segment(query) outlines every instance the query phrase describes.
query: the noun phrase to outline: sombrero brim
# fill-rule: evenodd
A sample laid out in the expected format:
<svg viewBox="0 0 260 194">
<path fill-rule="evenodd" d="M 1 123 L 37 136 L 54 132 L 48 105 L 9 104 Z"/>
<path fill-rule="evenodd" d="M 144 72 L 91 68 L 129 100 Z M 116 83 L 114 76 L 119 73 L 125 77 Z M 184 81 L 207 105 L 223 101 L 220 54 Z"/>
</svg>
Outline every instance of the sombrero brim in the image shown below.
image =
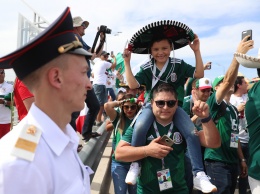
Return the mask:
<svg viewBox="0 0 260 194">
<path fill-rule="evenodd" d="M 260 58 L 258 58 L 246 55 L 246 54 L 239 53 L 235 53 L 235 57 L 239 63 L 245 67 L 250 68 L 260 68 Z"/>
<path fill-rule="evenodd" d="M 164 37 L 172 40 L 172 41 L 174 45 L 174 50 L 181 48 L 187 45 L 188 45 L 189 41 L 193 42 L 194 38 L 194 33 L 189 27 L 182 23 L 177 21 L 169 20 L 165 20 L 163 21 L 159 21 L 149 24 L 142 28 L 134 34 L 130 41 L 129 46 L 133 53 L 142 54 L 149 54 L 149 48 L 152 40 L 156 38 L 157 37 Z"/>
</svg>

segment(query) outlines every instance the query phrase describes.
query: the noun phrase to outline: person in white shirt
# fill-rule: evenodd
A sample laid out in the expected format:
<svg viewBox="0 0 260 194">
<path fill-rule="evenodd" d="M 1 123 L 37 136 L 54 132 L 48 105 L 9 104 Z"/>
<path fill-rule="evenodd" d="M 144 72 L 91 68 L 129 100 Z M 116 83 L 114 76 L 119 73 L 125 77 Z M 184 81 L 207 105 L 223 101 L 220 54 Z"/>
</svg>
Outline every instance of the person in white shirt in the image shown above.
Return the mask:
<svg viewBox="0 0 260 194">
<path fill-rule="evenodd" d="M 72 112 L 80 111 L 84 108 L 84 104 L 88 91 L 92 89 L 87 73 L 89 67 L 85 58 L 87 56 L 91 57 L 92 54 L 83 49 L 82 45 L 73 33 L 72 17 L 68 7 L 59 18 L 33 40 L 23 47 L 1 58 L 0 59 L 0 68 L 13 68 L 17 76 L 28 88 L 33 93 L 35 100 L 30 109 L 26 117 L 11 131 L 0 140 L 0 193 L 13 194 L 21 193 L 24 194 L 90 194 L 90 176 L 93 172 L 88 166 L 84 166 L 77 153 L 79 138 L 74 130 L 69 123 L 71 119 Z"/>
<path fill-rule="evenodd" d="M 102 119 L 102 114 L 104 110 L 104 105 L 107 101 L 108 96 L 106 88 L 107 77 L 106 73 L 106 69 L 113 68 L 115 68 L 116 64 L 116 59 L 114 55 L 110 57 L 114 58 L 113 63 L 111 63 L 107 61 L 109 53 L 105 52 L 107 51 L 102 51 L 100 55 L 100 57 L 95 60 L 95 64 L 92 71 L 94 77 L 93 78 L 93 85 L 94 91 L 97 97 L 100 104 L 100 109 L 98 114 L 96 118 L 96 126 L 100 126 L 102 124 L 101 117 Z"/>
<path fill-rule="evenodd" d="M 115 88 L 115 84 L 116 76 L 114 72 L 114 69 L 108 69 L 107 72 L 108 73 L 107 78 L 107 82 L 106 86 L 108 93 L 108 94 L 111 98 L 112 102 L 113 101 L 116 99 Z"/>
<path fill-rule="evenodd" d="M 11 125 L 11 111 L 10 107 L 11 101 L 11 94 L 13 91 L 13 85 L 6 82 L 5 79 L 5 73 L 4 69 L 0 69 L 0 139 L 6 134 L 10 131 Z"/>
<path fill-rule="evenodd" d="M 248 160 L 249 156 L 249 149 L 248 145 L 249 139 L 249 134 L 247 128 L 247 123 L 245 115 L 245 107 L 247 100 L 248 97 L 247 92 L 248 83 L 246 81 L 244 76 L 237 76 L 237 78 L 234 85 L 234 94 L 231 95 L 230 99 L 230 103 L 237 108 L 237 109 L 239 113 L 238 115 L 239 119 L 239 137 L 242 150 L 245 159 Z M 248 176 L 244 177 L 239 176 L 238 186 L 240 194 L 245 194 L 247 193 L 248 183 Z"/>
</svg>

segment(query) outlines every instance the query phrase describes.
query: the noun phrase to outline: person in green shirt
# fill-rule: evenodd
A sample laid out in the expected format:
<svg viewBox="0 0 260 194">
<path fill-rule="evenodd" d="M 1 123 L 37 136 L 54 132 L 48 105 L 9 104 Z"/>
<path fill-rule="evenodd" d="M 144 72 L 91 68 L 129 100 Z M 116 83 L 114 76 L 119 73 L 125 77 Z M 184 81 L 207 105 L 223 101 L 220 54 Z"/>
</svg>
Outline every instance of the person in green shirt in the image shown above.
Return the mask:
<svg viewBox="0 0 260 194">
<path fill-rule="evenodd" d="M 146 85 L 146 102 L 143 107 L 135 122 L 132 145 L 137 146 L 141 146 L 145 143 L 142 137 L 146 135 L 146 132 L 152 124 L 154 120 L 150 104 L 150 98 L 154 88 L 155 87 L 162 83 L 168 83 L 174 87 L 178 94 L 178 104 L 179 106 L 173 119 L 174 124 L 177 126 L 181 133 L 185 138 L 187 142 L 188 151 L 191 157 L 194 179 L 194 188 L 201 190 L 213 190 L 216 188 L 209 180 L 204 171 L 203 162 L 201 154 L 199 138 L 194 133 L 195 126 L 182 108 L 182 106 L 184 95 L 184 88 L 185 82 L 187 77 L 200 78 L 204 77 L 204 68 L 200 50 L 200 41 L 198 36 L 191 31 L 185 24 L 179 25 L 172 21 L 162 21 L 148 25 L 137 32 L 132 38 L 129 44 L 130 48 L 124 49 L 125 75 L 130 88 L 137 88 L 142 84 Z M 178 58 L 170 57 L 170 53 L 176 49 L 186 46 L 189 45 L 195 57 L 195 67 Z M 132 52 L 140 54 L 150 54 L 150 60 L 146 63 L 140 66 L 139 72 L 134 76 L 131 69 L 130 61 Z M 137 160 L 137 164 L 133 164 L 126 178 L 126 182 L 130 184 L 135 184 L 138 173 L 135 173 L 139 163 Z M 203 180 L 205 180 L 208 179 L 207 185 Z M 205 137 L 209 139 L 213 137 Z M 182 42 L 181 46 L 178 44 Z"/>
<path fill-rule="evenodd" d="M 213 87 L 214 91 L 207 101 L 210 108 L 210 112 L 214 121 L 217 118 L 219 113 L 222 112 L 222 115 L 215 121 L 221 137 L 221 147 L 214 149 L 210 148 L 206 148 L 204 154 L 205 166 L 207 174 L 211 177 L 211 182 L 218 187 L 218 194 L 233 194 L 235 191 L 238 173 L 237 165 L 240 158 L 241 176 L 247 176 L 247 167 L 240 144 L 238 136 L 239 132 L 238 125 L 238 113 L 235 107 L 231 105 L 230 101 L 230 97 L 234 90 L 234 85 L 238 72 L 239 64 L 236 58 L 234 57 L 225 75 L 216 77 L 213 82 Z M 245 54 L 248 50 L 252 48 L 253 42 L 251 41 L 247 41 L 248 35 L 240 42 L 237 48 L 237 52 Z"/>
<path fill-rule="evenodd" d="M 260 192 L 260 137 L 260 97 L 259 99 L 260 93 L 260 81 L 257 81 L 248 92 L 248 100 L 245 107 L 245 114 L 247 121 L 247 126 L 249 134 L 250 139 L 249 140 L 249 149 L 248 170 L 248 179 L 251 191 L 252 194 L 259 194 Z M 246 66 L 251 65 L 254 63 L 257 68 L 257 74 L 259 78 L 260 76 L 260 63 L 258 58 L 258 60 L 254 60 L 255 58 L 248 59 L 248 58 L 241 57 L 243 60 L 241 64 Z M 253 59 L 254 61 L 251 60 Z"/>
<path fill-rule="evenodd" d="M 133 94 L 125 94 L 120 101 L 117 100 L 108 102 L 104 104 L 104 108 L 106 113 L 113 125 L 114 129 L 114 133 L 112 145 L 114 151 L 125 132 L 131 123 L 134 117 L 139 110 L 138 102 Z M 112 177 L 114 185 L 115 194 L 126 194 L 127 192 L 130 194 L 136 194 L 136 185 L 129 185 L 124 182 L 127 173 L 130 168 L 131 163 L 127 162 L 123 162 L 115 159 L 114 152 L 112 156 L 111 171 Z"/>
<path fill-rule="evenodd" d="M 212 87 L 211 80 L 208 78 L 202 78 L 200 79 L 193 79 L 193 82 L 189 85 L 191 85 L 190 94 L 184 98 L 183 107 L 182 107 L 185 112 L 190 116 L 191 120 L 194 124 L 195 125 L 197 130 L 196 133 L 198 133 L 202 130 L 201 125 L 202 125 L 199 117 L 193 113 L 192 108 L 194 104 L 194 98 L 195 98 L 204 102 L 206 102 L 210 95 L 212 91 Z M 193 182 L 192 167 L 189 153 L 187 150 L 185 153 L 185 178 L 187 182 L 187 185 L 189 189 L 189 193 L 191 194 L 193 191 Z M 201 147 L 202 156 L 206 147 Z"/>
<path fill-rule="evenodd" d="M 154 89 L 151 104 L 152 109 L 155 120 L 144 138 L 146 142 L 144 146 L 135 147 L 131 145 L 133 130 L 131 126 L 128 128 L 117 146 L 115 154 L 116 159 L 122 161 L 129 162 L 141 160 L 141 167 L 142 165 L 140 176 L 137 183 L 137 194 L 150 194 L 152 193 L 157 194 L 163 191 L 163 193 L 180 194 L 187 194 L 188 190 L 184 176 L 184 152 L 186 148 L 185 138 L 182 135 L 176 126 L 174 125 L 172 120 L 178 107 L 177 93 L 173 87 L 167 83 L 163 83 Z M 202 120 L 202 125 L 203 129 L 211 129 L 209 130 L 203 130 L 199 137 L 203 146 L 208 144 L 208 143 L 203 134 L 209 132 L 214 136 L 218 133 L 214 123 L 211 119 L 208 106 L 206 103 L 198 100 L 194 102 L 193 112 L 197 114 Z M 167 142 L 173 142 L 173 145 L 162 145 L 165 143 L 160 141 L 165 134 L 169 138 Z"/>
</svg>

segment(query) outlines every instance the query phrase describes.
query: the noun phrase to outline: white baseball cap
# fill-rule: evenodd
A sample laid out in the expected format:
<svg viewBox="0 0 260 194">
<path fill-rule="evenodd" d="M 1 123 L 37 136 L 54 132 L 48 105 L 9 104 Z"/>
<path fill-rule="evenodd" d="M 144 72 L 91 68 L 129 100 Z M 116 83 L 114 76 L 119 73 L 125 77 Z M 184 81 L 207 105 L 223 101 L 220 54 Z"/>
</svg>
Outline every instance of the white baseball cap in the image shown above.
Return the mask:
<svg viewBox="0 0 260 194">
<path fill-rule="evenodd" d="M 210 79 L 208 78 L 202 78 L 196 81 L 196 88 L 201 89 L 199 90 L 210 88 L 212 88 L 212 84 Z"/>
</svg>

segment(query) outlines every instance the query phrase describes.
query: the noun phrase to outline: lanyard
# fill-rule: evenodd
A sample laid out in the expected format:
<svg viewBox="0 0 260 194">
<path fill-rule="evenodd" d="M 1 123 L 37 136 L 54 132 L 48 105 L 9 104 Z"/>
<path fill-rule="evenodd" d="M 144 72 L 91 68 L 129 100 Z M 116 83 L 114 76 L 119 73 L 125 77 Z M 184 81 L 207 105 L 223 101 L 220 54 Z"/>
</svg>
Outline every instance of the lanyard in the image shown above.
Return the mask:
<svg viewBox="0 0 260 194">
<path fill-rule="evenodd" d="M 152 91 L 152 90 L 159 80 L 163 82 L 168 83 L 167 81 L 170 76 L 171 76 L 171 72 L 174 70 L 175 66 L 175 61 L 177 59 L 173 58 L 170 58 L 170 63 L 169 61 L 169 57 L 163 67 L 158 76 L 156 76 L 156 65 L 155 61 L 151 61 L 149 62 L 153 64 L 153 70 L 151 65 L 150 67 L 152 72 L 152 85 L 150 91 Z M 162 80 L 160 79 L 163 74 L 166 70 L 166 68 L 169 66 L 167 65 L 171 65 L 171 67 L 170 72 L 169 70 L 165 80 Z M 144 103 L 146 103 L 147 102 L 150 95 L 150 93 L 147 93 L 146 98 L 145 97 Z M 173 63 L 174 65 L 172 65 Z"/>
<path fill-rule="evenodd" d="M 162 75 L 165 71 L 167 67 L 169 60 L 169 58 L 164 65 L 157 78 L 156 73 L 156 64 L 154 61 L 153 72 L 152 87 L 153 89 L 154 87 L 159 80 Z"/>
<path fill-rule="evenodd" d="M 155 132 L 158 138 L 160 136 L 157 126 L 156 121 L 154 121 L 153 124 Z M 167 136 L 170 137 L 172 133 L 173 127 L 174 125 L 172 121 L 171 124 L 169 131 L 168 129 L 168 131 Z M 165 165 L 164 158 L 160 159 L 162 160 L 162 169 L 165 169 Z"/>
<path fill-rule="evenodd" d="M 156 121 L 154 121 L 153 124 L 155 132 L 158 138 L 160 136 L 157 126 Z M 168 131 L 167 136 L 170 137 L 172 133 L 173 127 L 174 125 L 172 121 L 171 124 L 169 131 L 168 129 Z"/>
</svg>

